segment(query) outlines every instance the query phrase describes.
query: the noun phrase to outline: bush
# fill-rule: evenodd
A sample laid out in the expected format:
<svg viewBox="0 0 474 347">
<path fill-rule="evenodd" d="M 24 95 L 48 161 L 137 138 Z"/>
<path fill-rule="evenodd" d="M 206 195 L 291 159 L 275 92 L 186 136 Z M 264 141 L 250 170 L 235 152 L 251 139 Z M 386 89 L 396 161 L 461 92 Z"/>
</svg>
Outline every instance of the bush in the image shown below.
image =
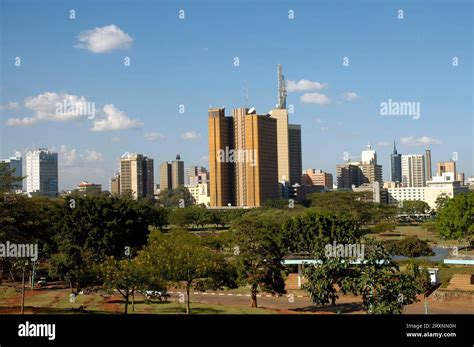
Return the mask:
<svg viewBox="0 0 474 347">
<path fill-rule="evenodd" d="M 420 240 L 417 236 L 412 236 L 402 239 L 404 240 L 395 240 L 385 241 L 384 244 L 385 249 L 392 255 L 397 255 L 409 257 L 430 256 L 434 255 L 434 253 L 426 240 Z"/>
</svg>

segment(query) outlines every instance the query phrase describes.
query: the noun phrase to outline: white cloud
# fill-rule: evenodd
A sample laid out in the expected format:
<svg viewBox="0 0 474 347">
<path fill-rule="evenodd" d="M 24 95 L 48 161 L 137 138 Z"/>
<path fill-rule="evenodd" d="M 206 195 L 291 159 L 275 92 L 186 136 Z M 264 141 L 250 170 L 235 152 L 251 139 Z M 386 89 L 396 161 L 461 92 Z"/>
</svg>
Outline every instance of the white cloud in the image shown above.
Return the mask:
<svg viewBox="0 0 474 347">
<path fill-rule="evenodd" d="M 317 118 L 316 121 L 317 124 L 324 124 L 326 121 L 319 118 Z"/>
<path fill-rule="evenodd" d="M 94 150 L 86 150 L 86 153 L 80 156 L 86 162 L 100 162 L 104 160 L 102 154 Z"/>
<path fill-rule="evenodd" d="M 209 159 L 208 156 L 204 155 L 206 156 L 202 156 L 200 159 L 201 162 L 208 162 Z"/>
<path fill-rule="evenodd" d="M 75 149 L 68 149 L 67 146 L 63 144 L 63 145 L 60 146 L 59 154 L 59 164 L 62 166 L 71 166 L 75 164 L 77 157 L 77 150 Z"/>
<path fill-rule="evenodd" d="M 75 47 L 88 50 L 93 53 L 105 53 L 115 49 L 126 48 L 132 44 L 133 38 L 116 26 L 112 24 L 104 27 L 96 27 L 92 29 L 81 31 L 78 36 L 79 43 L 75 45 Z"/>
<path fill-rule="evenodd" d="M 327 84 L 322 83 L 303 79 L 299 81 L 298 82 L 290 80 L 288 80 L 287 87 L 288 92 L 296 92 L 314 90 L 319 90 L 323 89 L 327 87 Z"/>
<path fill-rule="evenodd" d="M 317 92 L 312 92 L 314 93 L 307 93 L 303 94 L 300 98 L 301 102 L 306 103 L 311 103 L 321 105 L 327 105 L 331 103 L 330 99 L 325 95 Z"/>
<path fill-rule="evenodd" d="M 329 130 L 329 127 L 320 127 L 320 131 L 323 132 L 325 132 Z"/>
<path fill-rule="evenodd" d="M 38 121 L 38 119 L 34 117 L 25 117 L 23 118 L 8 118 L 6 124 L 9 126 L 28 126 L 36 124 Z"/>
<path fill-rule="evenodd" d="M 189 131 L 182 135 L 182 138 L 185 140 L 195 140 L 200 138 L 201 137 L 200 134 L 199 134 L 194 131 Z"/>
<path fill-rule="evenodd" d="M 347 101 L 352 101 L 360 98 L 360 97 L 357 93 L 350 91 L 345 93 L 344 94 L 344 99 Z"/>
<path fill-rule="evenodd" d="M 20 105 L 18 102 L 8 102 L 7 104 L 1 105 L 0 106 L 0 110 L 8 110 L 19 109 Z"/>
<path fill-rule="evenodd" d="M 70 149 L 65 145 L 63 143 L 59 148 L 58 154 L 59 156 L 59 165 L 63 167 L 74 167 L 83 165 L 87 163 L 91 163 L 102 162 L 104 159 L 102 154 L 94 150 L 86 150 L 85 153 L 78 153 L 77 149 L 74 148 Z M 56 149 L 54 148 L 51 150 L 56 151 Z"/>
<path fill-rule="evenodd" d="M 130 118 L 123 112 L 119 110 L 112 104 L 108 104 L 103 107 L 101 116 L 94 119 L 94 124 L 91 130 L 98 132 L 107 131 L 111 131 L 135 128 L 139 128 L 143 126 L 143 123 L 135 119 Z"/>
<path fill-rule="evenodd" d="M 150 141 L 154 141 L 161 140 L 165 138 L 165 135 L 161 133 L 155 132 L 148 132 L 144 134 L 144 138 Z"/>
<path fill-rule="evenodd" d="M 87 101 L 85 97 L 63 93 L 46 92 L 33 97 L 26 97 L 22 105 L 34 113 L 33 117 L 15 118 L 11 118 L 7 120 L 7 125 L 12 126 L 26 126 L 35 124 L 41 121 L 68 121 L 82 119 L 95 113 L 95 104 Z M 18 105 L 15 107 L 19 108 L 21 106 Z"/>
<path fill-rule="evenodd" d="M 392 143 L 388 141 L 380 141 L 376 144 L 379 146 L 390 146 Z"/>
<path fill-rule="evenodd" d="M 419 138 L 415 138 L 412 136 L 408 137 L 402 137 L 400 140 L 401 144 L 411 146 L 423 146 L 430 145 L 439 144 L 443 143 L 438 139 L 436 138 L 432 138 L 425 136 Z"/>
</svg>

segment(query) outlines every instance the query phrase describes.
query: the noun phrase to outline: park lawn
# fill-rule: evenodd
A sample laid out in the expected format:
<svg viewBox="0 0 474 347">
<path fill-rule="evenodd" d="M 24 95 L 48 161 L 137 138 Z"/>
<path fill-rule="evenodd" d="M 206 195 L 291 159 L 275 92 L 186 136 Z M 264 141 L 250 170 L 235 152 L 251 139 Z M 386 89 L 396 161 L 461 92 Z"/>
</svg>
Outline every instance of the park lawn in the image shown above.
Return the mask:
<svg viewBox="0 0 474 347">
<path fill-rule="evenodd" d="M 80 312 L 71 310 L 84 306 L 84 314 L 121 314 L 124 309 L 124 302 L 122 297 L 118 295 L 113 296 L 111 300 L 107 300 L 97 293 L 82 295 L 78 295 L 74 303 L 70 303 L 70 291 L 67 289 L 58 289 L 56 290 L 27 290 L 25 300 L 25 310 L 40 314 L 72 314 Z M 133 313 L 131 302 L 129 304 L 129 313 L 154 314 L 185 314 L 185 305 L 176 301 L 162 302 L 157 301 L 146 303 L 141 297 L 137 297 L 135 301 L 135 310 Z M 270 310 L 250 307 L 244 308 L 198 303 L 191 302 L 191 314 L 273 314 L 278 312 Z M 19 307 L 22 293 L 15 291 L 14 287 L 0 286 L 0 307 L 3 301 L 15 299 L 15 306 Z"/>
<path fill-rule="evenodd" d="M 455 274 L 469 274 L 474 275 L 474 267 L 470 266 L 452 266 L 448 267 L 440 267 L 439 270 L 439 278 L 441 283 L 442 283 L 441 287 L 445 289 L 448 285 L 450 280 L 453 276 Z"/>
<path fill-rule="evenodd" d="M 439 246 L 458 246 L 462 244 L 456 240 L 444 240 L 440 238 L 436 232 L 430 232 L 426 230 L 426 229 L 419 225 L 411 226 L 397 226 L 394 232 L 390 233 L 376 234 L 368 234 L 368 236 L 373 237 L 379 241 L 394 240 L 404 238 L 410 236 L 417 236 L 419 239 L 428 241 Z"/>
<path fill-rule="evenodd" d="M 21 292 L 17 292 L 14 287 L 10 286 L 2 285 L 0 285 L 0 303 L 2 299 L 4 299 L 9 298 L 16 295 L 21 295 Z"/>
<path fill-rule="evenodd" d="M 272 314 L 276 313 L 275 311 L 259 308 L 243 308 L 227 306 L 203 304 L 204 303 L 191 302 L 190 306 L 191 314 Z M 135 310 L 133 313 L 132 310 L 131 305 L 129 305 L 129 313 L 141 314 L 145 313 L 152 314 L 185 314 L 185 304 L 173 301 L 171 302 L 155 302 L 147 304 L 141 301 L 135 304 Z M 123 310 L 123 304 L 121 306 Z"/>
</svg>

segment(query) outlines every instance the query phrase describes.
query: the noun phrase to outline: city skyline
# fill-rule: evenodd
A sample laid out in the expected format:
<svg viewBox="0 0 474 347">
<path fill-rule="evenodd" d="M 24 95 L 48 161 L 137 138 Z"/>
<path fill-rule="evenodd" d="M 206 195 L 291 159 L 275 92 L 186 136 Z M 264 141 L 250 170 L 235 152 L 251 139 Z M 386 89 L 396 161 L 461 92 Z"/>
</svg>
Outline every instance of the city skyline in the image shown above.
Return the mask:
<svg viewBox="0 0 474 347">
<path fill-rule="evenodd" d="M 10 158 L 18 150 L 24 158 L 27 150 L 47 147 L 59 153 L 59 190 L 71 189 L 84 180 L 108 187 L 109 179 L 117 169 L 120 156 L 125 152 L 143 153 L 159 163 L 180 153 L 187 166 L 209 166 L 207 160 L 207 110 L 209 106 L 226 108 L 253 107 L 265 114 L 279 102 L 275 67 L 282 63 L 287 83 L 287 107 L 295 110 L 289 114 L 292 123 L 301 124 L 303 169 L 316 168 L 336 175 L 336 164 L 342 164 L 345 152 L 353 159 L 369 143 L 376 149 L 384 180 L 390 180 L 390 157 L 394 138 L 400 155 L 423 154 L 430 148 L 432 164 L 457 157 L 457 170 L 469 177 L 474 174 L 472 152 L 472 98 L 471 94 L 472 54 L 465 42 L 472 42 L 472 35 L 463 16 L 469 16 L 470 3 L 459 2 L 466 12 L 440 3 L 427 8 L 411 2 L 388 2 L 375 7 L 368 3 L 353 5 L 347 13 L 328 3 L 310 4 L 282 2 L 271 6 L 244 4 L 215 5 L 215 10 L 222 15 L 216 18 L 192 3 L 184 3 L 185 19 L 179 19 L 179 8 L 169 4 L 138 3 L 137 7 L 82 4 L 74 1 L 63 4 L 47 2 L 43 5 L 17 6 L 13 1 L 4 1 L 2 65 L 0 125 L 0 158 Z M 65 101 L 87 100 L 94 105 L 97 117 L 59 113 L 55 105 Z M 391 106 L 395 102 L 419 102 L 420 117 L 382 115 L 381 106 L 384 102 Z M 249 24 L 258 23 L 262 17 L 282 24 L 254 32 L 251 25 L 240 27 L 236 33 L 226 24 L 244 15 Z M 360 19 L 374 16 L 382 22 L 375 31 L 366 20 L 361 27 Z M 458 16 L 456 21 L 439 21 L 437 15 L 440 10 L 448 18 Z M 209 16 L 216 20 L 217 31 L 207 25 Z M 392 38 L 388 47 L 378 40 L 387 35 Z M 404 8 L 406 18 L 397 19 L 397 8 Z M 318 27 L 307 26 L 315 21 L 309 14 L 318 16 Z M 71 8 L 76 10 L 76 19 L 68 19 Z M 156 20 L 156 28 L 148 31 L 150 22 Z M 105 45 L 94 45 L 91 35 Z M 15 66 L 15 57 L 21 57 L 21 66 Z M 349 66 L 343 66 L 343 57 L 349 57 Z M 287 18 L 290 9 L 294 9 L 294 19 Z M 453 67 L 453 57 L 458 57 L 459 65 Z M 130 57 L 130 66 L 124 66 L 125 57 Z M 12 22 L 25 30 L 13 30 Z M 419 38 L 410 34 L 414 29 L 420 33 Z M 37 42 L 37 35 L 42 35 L 41 46 Z M 155 182 L 160 181 L 155 168 Z M 155 48 L 152 39 L 159 43 Z"/>
</svg>

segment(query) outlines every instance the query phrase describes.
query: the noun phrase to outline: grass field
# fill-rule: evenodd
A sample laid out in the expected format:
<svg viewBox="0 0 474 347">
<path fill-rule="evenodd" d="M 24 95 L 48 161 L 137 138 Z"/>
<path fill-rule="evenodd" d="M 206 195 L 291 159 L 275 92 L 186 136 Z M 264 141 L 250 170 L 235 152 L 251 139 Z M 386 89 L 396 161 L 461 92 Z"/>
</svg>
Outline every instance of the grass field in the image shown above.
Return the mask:
<svg viewBox="0 0 474 347">
<path fill-rule="evenodd" d="M 397 226 L 394 232 L 389 233 L 375 234 L 368 234 L 368 236 L 372 237 L 379 241 L 393 240 L 400 239 L 410 236 L 416 236 L 421 239 L 429 241 L 432 245 L 443 246 L 459 246 L 463 243 L 460 243 L 456 240 L 444 240 L 439 237 L 437 233 L 430 232 L 421 226 Z"/>
<path fill-rule="evenodd" d="M 103 297 L 97 293 L 85 295 L 78 295 L 73 303 L 70 300 L 70 291 L 67 289 L 57 289 L 53 290 L 37 290 L 33 291 L 27 290 L 25 300 L 25 313 L 50 314 L 69 314 L 78 313 L 81 306 L 84 308 L 82 312 L 90 314 L 99 314 L 122 313 L 124 310 L 124 299 L 119 295 L 115 295 L 108 297 Z M 131 303 L 129 303 L 129 313 L 170 314 L 185 314 L 185 304 L 174 301 L 163 302 L 155 301 L 145 302 L 143 296 L 137 294 L 133 313 Z M 191 314 L 270 314 L 275 312 L 267 309 L 234 307 L 196 303 L 191 302 Z M 0 288 L 0 313 L 20 313 L 21 294 L 12 287 L 3 285 Z"/>
</svg>

